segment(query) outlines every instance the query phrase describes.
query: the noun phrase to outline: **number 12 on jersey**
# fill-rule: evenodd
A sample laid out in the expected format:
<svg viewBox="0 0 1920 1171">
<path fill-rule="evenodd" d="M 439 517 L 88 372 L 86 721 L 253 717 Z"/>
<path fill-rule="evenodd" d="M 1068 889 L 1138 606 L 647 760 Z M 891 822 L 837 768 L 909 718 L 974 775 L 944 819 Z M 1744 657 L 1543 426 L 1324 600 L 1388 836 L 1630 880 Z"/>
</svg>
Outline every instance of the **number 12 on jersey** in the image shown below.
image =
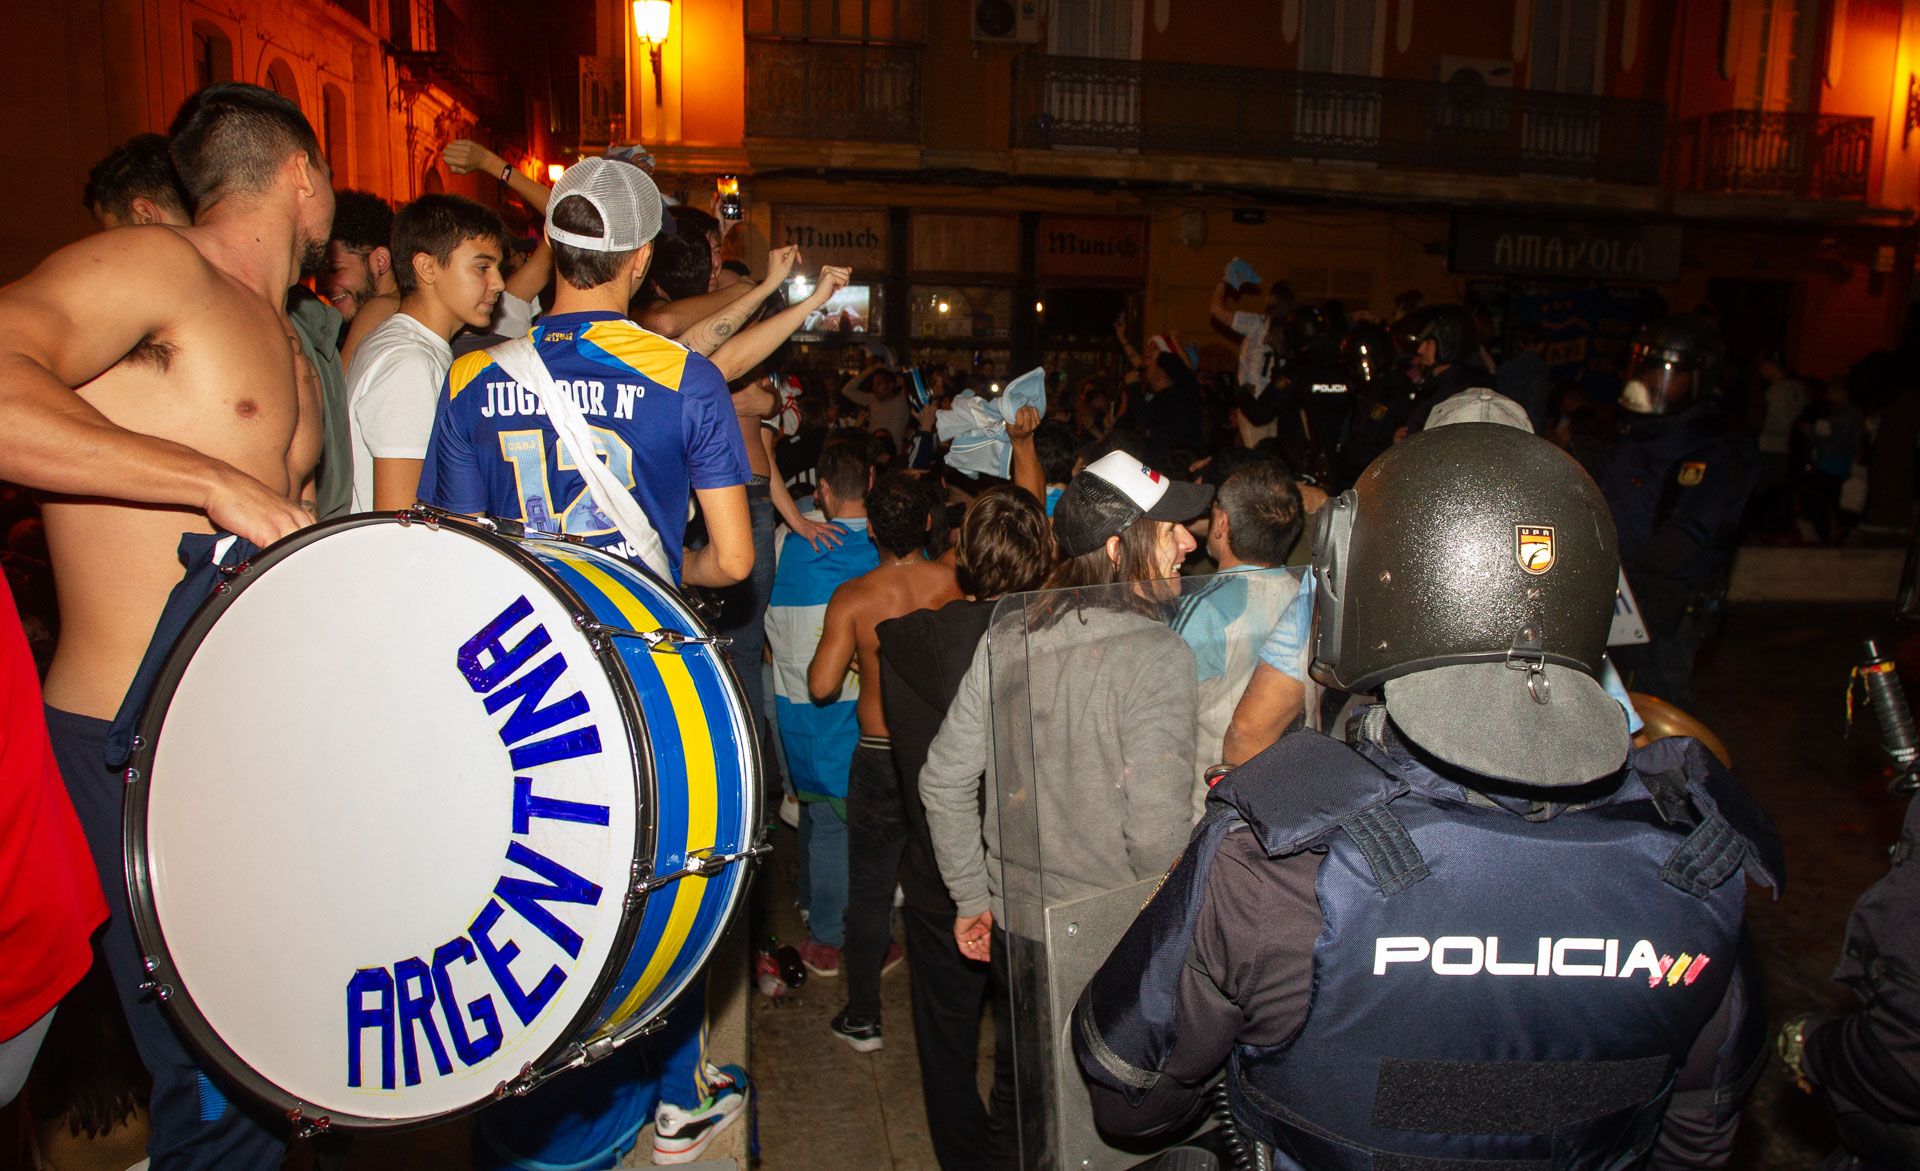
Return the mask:
<svg viewBox="0 0 1920 1171">
<path fill-rule="evenodd" d="M 524 523 L 528 531 L 588 538 L 616 532 L 615 524 L 597 508 L 589 490 L 584 486 L 563 509 L 555 510 L 548 473 L 546 432 L 539 429 L 500 432 L 498 438 L 502 455 L 512 468 Z M 596 453 L 605 462 L 617 481 L 630 490 L 635 486 L 632 449 L 626 441 L 608 428 L 590 427 Z M 579 468 L 564 445 L 556 439 L 559 471 L 574 471 Z"/>
</svg>

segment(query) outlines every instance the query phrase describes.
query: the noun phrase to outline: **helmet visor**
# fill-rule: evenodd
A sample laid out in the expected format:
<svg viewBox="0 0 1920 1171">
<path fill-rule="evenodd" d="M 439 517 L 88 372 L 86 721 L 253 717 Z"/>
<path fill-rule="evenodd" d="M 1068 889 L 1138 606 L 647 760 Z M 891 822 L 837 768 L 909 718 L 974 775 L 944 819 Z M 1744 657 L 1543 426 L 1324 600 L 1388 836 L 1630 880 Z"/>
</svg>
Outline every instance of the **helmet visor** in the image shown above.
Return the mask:
<svg viewBox="0 0 1920 1171">
<path fill-rule="evenodd" d="M 1619 402 L 1622 408 L 1639 414 L 1662 415 L 1678 410 L 1693 401 L 1698 376 L 1692 363 L 1680 361 L 1671 353 L 1635 346 L 1630 364 L 1628 379 L 1622 390 Z"/>
</svg>

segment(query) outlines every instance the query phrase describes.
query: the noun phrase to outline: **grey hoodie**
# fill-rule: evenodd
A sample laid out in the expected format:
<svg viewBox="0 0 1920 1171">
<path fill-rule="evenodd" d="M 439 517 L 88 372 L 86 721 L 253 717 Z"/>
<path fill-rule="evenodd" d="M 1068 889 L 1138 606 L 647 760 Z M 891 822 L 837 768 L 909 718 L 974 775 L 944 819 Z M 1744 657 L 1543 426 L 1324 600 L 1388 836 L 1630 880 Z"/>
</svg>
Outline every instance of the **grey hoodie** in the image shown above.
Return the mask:
<svg viewBox="0 0 1920 1171">
<path fill-rule="evenodd" d="M 1007 897 L 1012 893 L 1016 911 L 1109 890 L 1164 873 L 1185 845 L 1191 827 L 1190 790 L 1197 715 L 1196 667 L 1192 651 L 1170 627 L 1138 614 L 1087 605 L 1030 634 L 1016 615 L 1000 617 L 981 641 L 920 773 L 920 790 L 940 870 L 961 918 L 992 909 L 997 924 L 1032 938 L 1038 924 L 1008 922 Z M 985 773 L 985 811 L 982 815 L 978 777 Z"/>
</svg>

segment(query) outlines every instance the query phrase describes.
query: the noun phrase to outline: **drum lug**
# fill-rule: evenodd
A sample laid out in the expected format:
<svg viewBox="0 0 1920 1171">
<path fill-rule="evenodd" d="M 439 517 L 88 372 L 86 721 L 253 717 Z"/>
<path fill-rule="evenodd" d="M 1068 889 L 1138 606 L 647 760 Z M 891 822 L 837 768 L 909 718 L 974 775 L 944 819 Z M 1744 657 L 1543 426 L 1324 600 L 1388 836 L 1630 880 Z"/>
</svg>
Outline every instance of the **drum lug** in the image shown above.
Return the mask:
<svg viewBox="0 0 1920 1171">
<path fill-rule="evenodd" d="M 612 639 L 635 638 L 644 642 L 650 651 L 678 654 L 682 646 L 703 645 L 723 648 L 731 644 L 731 637 L 715 635 L 694 636 L 663 628 L 647 631 L 640 631 L 601 623 L 584 615 L 576 615 L 576 626 L 590 639 L 597 651 Z"/>
<path fill-rule="evenodd" d="M 422 523 L 431 530 L 438 530 L 441 521 L 451 514 L 441 509 L 417 503 L 407 508 L 396 510 L 395 520 L 405 528 L 416 522 Z"/>
<path fill-rule="evenodd" d="M 158 1001 L 164 1002 L 170 999 L 173 993 L 172 985 L 156 979 L 147 979 L 138 986 L 138 990 L 144 993 L 152 993 Z M 151 976 L 155 975 L 160 967 L 160 959 L 152 955 L 144 955 L 141 962 L 144 972 Z"/>
<path fill-rule="evenodd" d="M 136 768 L 132 767 L 128 767 L 123 774 L 123 782 L 128 785 L 136 784 L 141 778 L 140 771 Z"/>
<path fill-rule="evenodd" d="M 531 1091 L 540 1079 L 536 1074 L 532 1062 L 524 1064 L 518 1074 L 510 1080 L 499 1083 L 494 1094 L 495 1099 L 503 1099 L 507 1097 L 521 1097 Z"/>
<path fill-rule="evenodd" d="M 617 1046 L 612 1037 L 604 1037 L 588 1042 L 583 1045 L 581 1050 L 585 1063 L 597 1062 L 612 1054 Z"/>
<path fill-rule="evenodd" d="M 330 1130 L 332 1120 L 328 1114 L 308 1121 L 302 1108 L 296 1107 L 287 1112 L 286 1118 L 295 1138 L 303 1140 L 311 1139 Z"/>
<path fill-rule="evenodd" d="M 729 854 L 695 854 L 681 869 L 657 876 L 644 873 L 645 867 L 635 866 L 635 882 L 627 895 L 630 909 L 646 894 L 687 877 L 712 877 L 722 872 L 729 865 L 769 854 L 772 846 L 762 841 L 744 850 Z"/>
</svg>

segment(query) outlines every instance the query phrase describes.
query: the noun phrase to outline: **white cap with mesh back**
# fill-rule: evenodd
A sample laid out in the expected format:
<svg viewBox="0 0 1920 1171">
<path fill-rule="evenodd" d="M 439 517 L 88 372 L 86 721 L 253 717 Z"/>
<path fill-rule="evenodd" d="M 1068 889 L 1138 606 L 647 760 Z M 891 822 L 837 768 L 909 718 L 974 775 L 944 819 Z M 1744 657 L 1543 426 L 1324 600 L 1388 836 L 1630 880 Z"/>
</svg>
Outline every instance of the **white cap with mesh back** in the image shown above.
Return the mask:
<svg viewBox="0 0 1920 1171">
<path fill-rule="evenodd" d="M 662 199 L 652 179 L 638 167 L 625 162 L 603 158 L 585 158 L 567 169 L 549 195 L 546 234 L 552 242 L 592 251 L 616 253 L 634 251 L 651 242 L 660 231 L 663 214 Z M 604 228 L 598 237 L 556 227 L 553 217 L 564 199 L 583 198 L 598 212 Z"/>
</svg>

